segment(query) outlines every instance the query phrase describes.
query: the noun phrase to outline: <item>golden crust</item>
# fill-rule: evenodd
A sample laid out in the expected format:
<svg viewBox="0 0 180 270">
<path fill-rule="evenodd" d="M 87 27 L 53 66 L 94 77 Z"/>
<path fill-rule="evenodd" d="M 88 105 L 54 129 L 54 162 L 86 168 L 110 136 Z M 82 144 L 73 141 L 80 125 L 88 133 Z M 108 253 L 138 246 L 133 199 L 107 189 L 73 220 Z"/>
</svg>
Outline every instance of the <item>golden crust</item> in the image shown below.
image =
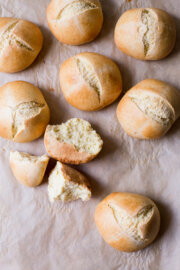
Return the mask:
<svg viewBox="0 0 180 270">
<path fill-rule="evenodd" d="M 7 139 L 12 140 L 16 142 L 26 142 L 34 140 L 42 135 L 49 121 L 50 117 L 50 112 L 47 104 L 41 92 L 38 88 L 31 84 L 27 82 L 21 81 L 16 81 L 5 84 L 0 88 L 0 136 Z M 28 118 L 24 121 L 24 127 L 13 137 L 13 110 L 23 103 L 28 103 L 30 102 L 34 102 L 41 105 L 40 112 Z"/>
<path fill-rule="evenodd" d="M 140 139 L 154 139 L 162 137 L 170 128 L 174 122 L 180 115 L 180 96 L 178 92 L 175 88 L 168 84 L 164 82 L 158 80 L 152 79 L 147 79 L 142 81 L 129 90 L 124 96 L 119 103 L 117 109 L 117 116 L 120 123 L 124 130 L 131 136 Z M 173 113 L 174 117 L 173 121 L 168 125 L 164 125 L 149 117 L 133 102 L 130 96 L 135 93 L 137 93 L 137 90 L 140 96 L 142 92 L 145 93 L 154 94 L 164 99 L 169 106 Z"/>
<path fill-rule="evenodd" d="M 88 189 L 91 193 L 91 189 L 90 184 L 86 176 L 81 173 L 77 170 L 71 167 L 61 163 L 62 167 L 62 172 L 64 176 L 64 177 L 67 181 L 74 182 L 74 183 L 79 185 L 82 186 L 82 187 Z"/>
<path fill-rule="evenodd" d="M 10 164 L 13 174 L 18 181 L 23 184 L 29 187 L 35 187 L 41 184 L 42 181 L 49 161 L 49 157 L 47 156 L 42 156 L 45 158 L 42 160 L 38 160 L 35 162 L 28 160 L 26 160 L 22 158 L 22 160 L 20 160 L 14 156 L 12 151 L 10 154 Z M 24 154 L 28 155 L 30 158 L 30 155 L 26 153 Z"/>
<path fill-rule="evenodd" d="M 60 42 L 71 45 L 79 45 L 90 42 L 90 41 L 94 40 L 101 30 L 103 22 L 103 15 L 101 5 L 98 0 L 89 0 L 86 2 L 94 4 L 98 7 L 97 8 L 84 11 L 84 12 L 67 19 L 61 20 L 57 19 L 58 15 L 65 7 L 73 2 L 84 2 L 84 0 L 77 1 L 71 0 L 60 0 L 58 1 L 52 0 L 49 5 L 47 9 L 47 18 L 48 24 L 50 29 L 54 35 Z"/>
<path fill-rule="evenodd" d="M 59 141 L 46 130 L 44 137 L 44 141 L 46 149 L 49 155 L 57 160 L 58 160 L 61 162 L 72 164 L 79 164 L 86 163 L 93 159 L 95 156 L 90 154 L 86 152 L 80 152 L 72 145 L 62 142 Z"/>
<path fill-rule="evenodd" d="M 74 56 L 66 60 L 61 66 L 59 77 L 60 77 L 60 81 L 61 89 L 66 100 L 70 104 L 78 109 L 86 111 L 92 111 L 99 110 L 107 106 L 113 102 L 118 98 L 122 91 L 122 83 L 121 74 L 117 66 L 113 61 L 106 57 L 102 55 L 95 53 L 84 52 Z M 77 61 L 87 63 L 92 67 L 92 73 L 88 76 L 92 76 L 94 73 L 99 83 L 99 95 L 97 92 L 83 77 L 79 70 L 78 66 Z"/>
<path fill-rule="evenodd" d="M 115 192 L 117 193 L 112 193 L 99 203 L 96 209 L 95 214 L 95 222 L 98 229 L 101 235 L 106 242 L 114 248 L 121 251 L 130 252 L 136 251 L 145 247 L 154 241 L 157 235 L 159 230 L 160 224 L 160 215 L 158 209 L 152 200 L 148 198 L 141 195 L 129 193 L 125 193 Z M 153 211 L 152 215 L 150 219 L 146 224 L 141 226 L 140 229 L 142 233 L 144 239 L 138 240 L 133 239 L 124 228 L 120 226 L 115 218 L 112 210 L 111 205 L 115 205 L 119 209 L 123 211 L 130 217 L 133 219 L 140 211 L 149 205 L 153 207 Z"/>
<path fill-rule="evenodd" d="M 39 28 L 34 24 L 28 21 L 14 18 L 0 18 L 0 72 L 14 73 L 25 69 L 32 64 L 39 53 L 42 47 L 43 43 L 43 36 Z M 10 35 L 6 36 L 7 31 L 10 31 Z M 6 42 L 7 39 L 10 42 Z"/>
<path fill-rule="evenodd" d="M 176 27 L 172 18 L 168 13 L 160 9 L 152 8 L 138 8 L 134 9 L 131 9 L 125 12 L 119 19 L 116 25 L 115 32 L 114 36 L 117 47 L 123 52 L 128 55 L 141 60 L 158 60 L 163 58 L 167 56 L 171 52 L 174 47 L 176 39 Z M 142 22 L 142 13 L 144 10 L 151 11 L 156 21 L 156 26 L 154 40 L 154 45 L 147 55 L 144 54 L 144 46 L 143 42 L 142 37 L 139 30 L 140 25 Z"/>
</svg>

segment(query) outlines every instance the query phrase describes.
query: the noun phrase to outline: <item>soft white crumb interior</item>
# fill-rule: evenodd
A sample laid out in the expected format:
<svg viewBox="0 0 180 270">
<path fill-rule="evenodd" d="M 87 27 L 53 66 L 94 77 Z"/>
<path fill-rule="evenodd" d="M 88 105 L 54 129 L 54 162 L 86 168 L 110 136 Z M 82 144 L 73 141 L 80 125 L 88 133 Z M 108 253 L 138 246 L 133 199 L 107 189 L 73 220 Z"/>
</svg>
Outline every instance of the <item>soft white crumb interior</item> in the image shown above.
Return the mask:
<svg viewBox="0 0 180 270">
<path fill-rule="evenodd" d="M 161 97 L 160 96 L 146 93 L 137 91 L 137 93 L 135 93 L 129 94 L 129 96 L 134 103 L 139 107 L 141 111 L 145 113 L 148 117 L 154 120 L 163 125 L 169 126 L 174 120 L 174 113 L 168 102 Z"/>
<path fill-rule="evenodd" d="M 67 122 L 60 125 L 48 126 L 48 127 L 47 131 L 58 140 L 65 143 L 73 145 L 79 152 L 87 152 L 94 155 L 98 154 L 102 148 L 103 142 L 101 138 L 97 133 L 91 126 L 90 123 L 82 119 L 74 118 L 67 121 Z"/>
<path fill-rule="evenodd" d="M 127 234 L 132 238 L 135 240 L 146 240 L 141 230 L 142 226 L 147 224 L 151 218 L 154 212 L 154 207 L 151 205 L 149 205 L 140 210 L 135 216 L 131 216 L 124 210 L 120 208 L 116 205 L 112 203 L 108 205 L 111 209 L 113 213 L 113 215 L 116 221 L 121 228 L 123 232 Z"/>
<path fill-rule="evenodd" d="M 66 179 L 62 172 L 62 166 L 60 162 L 57 162 L 56 166 L 55 167 L 49 176 L 48 191 L 49 198 L 51 202 L 58 200 L 65 202 L 70 201 L 81 199 L 82 201 L 86 201 L 91 197 L 91 193 L 89 189 L 84 187 L 83 186 L 73 182 Z"/>
<path fill-rule="evenodd" d="M 80 0 L 76 1 L 74 1 L 67 5 L 62 9 L 58 15 L 57 19 L 61 20 L 65 19 L 69 19 L 75 16 L 88 10 L 94 9 L 98 8 L 95 4 L 88 1 Z"/>
<path fill-rule="evenodd" d="M 27 162 L 35 163 L 40 162 L 45 162 L 49 160 L 49 157 L 47 155 L 37 156 L 31 155 L 27 153 L 24 152 L 12 151 L 10 153 L 10 160 L 18 161 Z"/>
</svg>

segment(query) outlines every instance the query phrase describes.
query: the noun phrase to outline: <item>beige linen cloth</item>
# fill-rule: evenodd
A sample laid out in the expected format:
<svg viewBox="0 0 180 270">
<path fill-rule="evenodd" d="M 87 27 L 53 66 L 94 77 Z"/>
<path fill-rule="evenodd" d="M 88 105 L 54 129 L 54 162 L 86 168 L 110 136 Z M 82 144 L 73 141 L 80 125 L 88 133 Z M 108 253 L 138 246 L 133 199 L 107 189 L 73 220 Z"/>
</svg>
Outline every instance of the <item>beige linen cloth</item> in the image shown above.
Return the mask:
<svg viewBox="0 0 180 270">
<path fill-rule="evenodd" d="M 9 81 L 24 80 L 36 85 L 42 90 L 51 110 L 51 123 L 59 123 L 73 117 L 80 117 L 90 121 L 103 138 L 104 142 L 103 150 L 94 161 L 77 167 L 89 177 L 93 191 L 93 198 L 87 204 L 80 201 L 64 204 L 60 202 L 53 205 L 49 203 L 47 192 L 47 176 L 41 186 L 33 189 L 19 184 L 12 175 L 8 162 L 10 150 L 26 151 L 33 154 L 44 154 L 45 150 L 42 138 L 28 144 L 16 144 L 10 141 L 0 138 L 0 270 L 180 270 L 180 264 L 180 120 L 176 122 L 172 129 L 164 138 L 154 141 L 141 141 L 131 138 L 124 133 L 116 118 L 116 109 L 118 101 L 106 108 L 98 112 L 82 112 L 68 105 L 60 91 L 58 75 L 61 63 L 69 57 L 80 52 L 87 51 L 97 52 L 108 56 L 118 64 L 123 76 L 123 90 L 125 91 L 141 80 L 148 78 L 156 78 L 169 82 L 180 90 L 180 0 L 134 0 L 130 1 L 120 0 L 102 0 L 104 19 L 103 30 L 97 39 L 89 44 L 75 47 L 60 44 L 49 31 L 46 20 L 46 10 L 49 0 L 0 0 L 0 16 L 16 17 L 26 19 L 38 24 L 44 35 L 44 47 L 36 62 L 25 71 L 15 74 L 0 74 L 0 86 Z M 95 207 L 105 196 L 114 191 L 124 191 L 140 193 L 148 196 L 156 202 L 161 212 L 161 228 L 159 236 L 153 244 L 144 250 L 130 254 L 117 251 L 106 244 L 98 233 L 93 218 Z M 121 53 L 116 47 L 113 40 L 114 27 L 118 18 L 125 10 L 139 7 L 154 7 L 161 8 L 169 12 L 174 17 L 177 27 L 178 34 L 176 46 L 172 54 L 164 60 L 152 62 L 145 62 L 136 60 Z M 49 170 L 54 165 L 50 163 Z"/>
</svg>

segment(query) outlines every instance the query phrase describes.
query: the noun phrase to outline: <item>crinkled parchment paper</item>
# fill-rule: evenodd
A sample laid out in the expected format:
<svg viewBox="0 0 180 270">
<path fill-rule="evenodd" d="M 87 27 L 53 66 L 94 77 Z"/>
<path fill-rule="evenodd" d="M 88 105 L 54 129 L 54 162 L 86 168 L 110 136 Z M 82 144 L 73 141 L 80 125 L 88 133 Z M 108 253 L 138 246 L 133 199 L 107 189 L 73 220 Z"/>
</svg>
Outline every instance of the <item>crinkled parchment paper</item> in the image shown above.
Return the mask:
<svg viewBox="0 0 180 270">
<path fill-rule="evenodd" d="M 90 121 L 101 135 L 104 141 L 104 147 L 101 153 L 94 161 L 77 167 L 89 177 L 93 191 L 93 198 L 87 204 L 80 201 L 64 204 L 60 202 L 53 205 L 49 203 L 47 193 L 47 176 L 41 186 L 32 189 L 19 184 L 12 175 L 9 165 L 9 151 L 15 149 L 35 154 L 41 154 L 45 153 L 43 138 L 27 144 L 16 144 L 1 138 L 0 143 L 0 270 L 7 270 L 161 270 L 180 270 L 180 264 L 180 169 L 180 120 L 176 122 L 172 129 L 164 138 L 154 141 L 139 141 L 131 138 L 124 133 L 116 118 L 116 109 L 118 101 L 106 108 L 98 112 L 81 112 L 68 105 L 60 91 L 58 75 L 61 63 L 70 56 L 83 51 L 91 51 L 101 53 L 115 60 L 122 73 L 125 91 L 141 80 L 150 77 L 165 80 L 180 89 L 180 6 L 179 0 L 133 0 L 129 2 L 124 0 L 102 0 L 104 15 L 104 24 L 102 32 L 94 42 L 80 47 L 74 47 L 61 44 L 54 38 L 47 27 L 46 16 L 46 10 L 49 0 L 0 0 L 0 16 L 18 17 L 29 20 L 39 25 L 45 37 L 43 50 L 35 63 L 25 71 L 15 74 L 0 74 L 0 86 L 9 81 L 20 80 L 25 80 L 37 86 L 42 90 L 51 110 L 51 123 L 60 123 L 72 117 L 81 117 Z M 156 241 L 150 246 L 142 251 L 130 254 L 118 252 L 106 244 L 100 236 L 96 228 L 93 217 L 95 208 L 99 201 L 113 191 L 126 191 L 140 193 L 151 197 L 157 204 L 160 210 L 162 220 L 160 234 Z M 139 61 L 125 55 L 116 48 L 113 39 L 113 31 L 118 18 L 125 10 L 136 7 L 154 7 L 161 8 L 169 12 L 174 18 L 177 26 L 178 34 L 176 46 L 172 54 L 162 61 L 148 62 Z M 51 162 L 47 170 L 49 171 L 55 163 Z"/>
</svg>

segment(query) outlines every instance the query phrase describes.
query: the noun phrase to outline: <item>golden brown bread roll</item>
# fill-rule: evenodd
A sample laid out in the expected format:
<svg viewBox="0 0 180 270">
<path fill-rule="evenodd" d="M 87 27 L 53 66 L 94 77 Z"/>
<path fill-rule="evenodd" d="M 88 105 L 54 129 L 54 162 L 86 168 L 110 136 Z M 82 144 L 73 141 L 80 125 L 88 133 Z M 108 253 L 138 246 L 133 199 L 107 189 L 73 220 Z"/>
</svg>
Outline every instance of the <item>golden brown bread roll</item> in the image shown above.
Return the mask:
<svg viewBox="0 0 180 270">
<path fill-rule="evenodd" d="M 21 81 L 14 81 L 6 84 L 0 87 L 0 136 L 7 139 L 22 143 L 23 142 L 28 142 L 34 140 L 42 135 L 49 121 L 50 117 L 50 112 L 47 104 L 41 92 L 38 88 L 31 84 L 27 82 Z"/>
<path fill-rule="evenodd" d="M 74 118 L 60 125 L 48 125 L 45 132 L 44 141 L 46 149 L 49 155 L 54 158 L 64 163 L 77 164 L 85 163 L 95 158 L 102 149 L 103 142 L 101 138 L 91 126 L 90 123 L 82 119 Z"/>
<path fill-rule="evenodd" d="M 80 45 L 94 40 L 101 30 L 103 22 L 103 15 L 101 5 L 99 0 L 51 0 L 51 1 L 47 9 L 47 18 L 48 24 L 52 32 L 57 39 L 61 42 L 66 44 L 75 45 Z"/>
<path fill-rule="evenodd" d="M 49 161 L 49 157 L 46 155 L 41 156 L 37 156 L 31 155 L 27 153 L 15 151 L 11 151 L 10 154 L 10 165 L 13 173 L 16 179 L 21 183 L 29 187 L 35 187 L 41 184 Z"/>
<path fill-rule="evenodd" d="M 142 81 L 129 90 L 124 96 L 119 103 L 117 110 L 117 116 L 120 123 L 124 130 L 131 136 L 140 139 L 153 139 L 158 138 L 162 136 L 170 129 L 172 125 L 180 115 L 180 93 L 173 87 L 165 82 L 153 79 L 147 79 Z"/>
<path fill-rule="evenodd" d="M 98 229 L 101 235 L 106 242 L 114 248 L 126 252 L 131 252 L 139 250 L 144 248 L 153 242 L 157 235 L 159 230 L 160 224 L 160 216 L 159 211 L 157 207 L 153 201 L 148 198 L 141 195 L 130 193 L 123 193 L 117 192 L 111 194 L 99 203 L 96 209 L 95 214 L 95 221 Z"/>
<path fill-rule="evenodd" d="M 143 60 L 157 60 L 161 59 L 165 57 L 171 52 L 174 47 L 176 39 L 176 27 L 172 18 L 168 13 L 162 10 L 154 8 L 137 8 L 135 9 L 131 9 L 125 12 L 120 18 L 117 23 L 115 30 L 115 42 L 117 46 L 120 50 L 126 54 L 138 59 Z"/>
<path fill-rule="evenodd" d="M 122 83 L 121 74 L 118 67 L 113 61 L 106 57 L 102 55 L 95 53 L 84 52 L 74 56 L 68 59 L 61 65 L 60 74 L 60 81 L 61 89 L 67 102 L 78 109 L 88 111 L 93 111 L 101 109 L 115 101 L 119 96 L 122 90 Z"/>
<path fill-rule="evenodd" d="M 54 202 L 58 200 L 63 202 L 67 202 L 76 200 L 81 199 L 82 201 L 86 201 L 90 199 L 91 195 L 91 190 L 90 185 L 87 179 L 83 174 L 76 170 L 68 166 L 61 163 L 62 162 L 57 162 L 56 166 L 55 167 L 50 174 L 49 179 L 48 188 L 48 192 L 49 198 L 51 202 Z"/>
<path fill-rule="evenodd" d="M 35 59 L 39 53 L 42 47 L 43 43 L 43 36 L 39 28 L 34 24 L 28 21 L 15 18 L 11 18 L 1 17 L 0 20 L 0 71 L 10 73 L 17 72 L 25 69 L 32 64 Z"/>
</svg>

